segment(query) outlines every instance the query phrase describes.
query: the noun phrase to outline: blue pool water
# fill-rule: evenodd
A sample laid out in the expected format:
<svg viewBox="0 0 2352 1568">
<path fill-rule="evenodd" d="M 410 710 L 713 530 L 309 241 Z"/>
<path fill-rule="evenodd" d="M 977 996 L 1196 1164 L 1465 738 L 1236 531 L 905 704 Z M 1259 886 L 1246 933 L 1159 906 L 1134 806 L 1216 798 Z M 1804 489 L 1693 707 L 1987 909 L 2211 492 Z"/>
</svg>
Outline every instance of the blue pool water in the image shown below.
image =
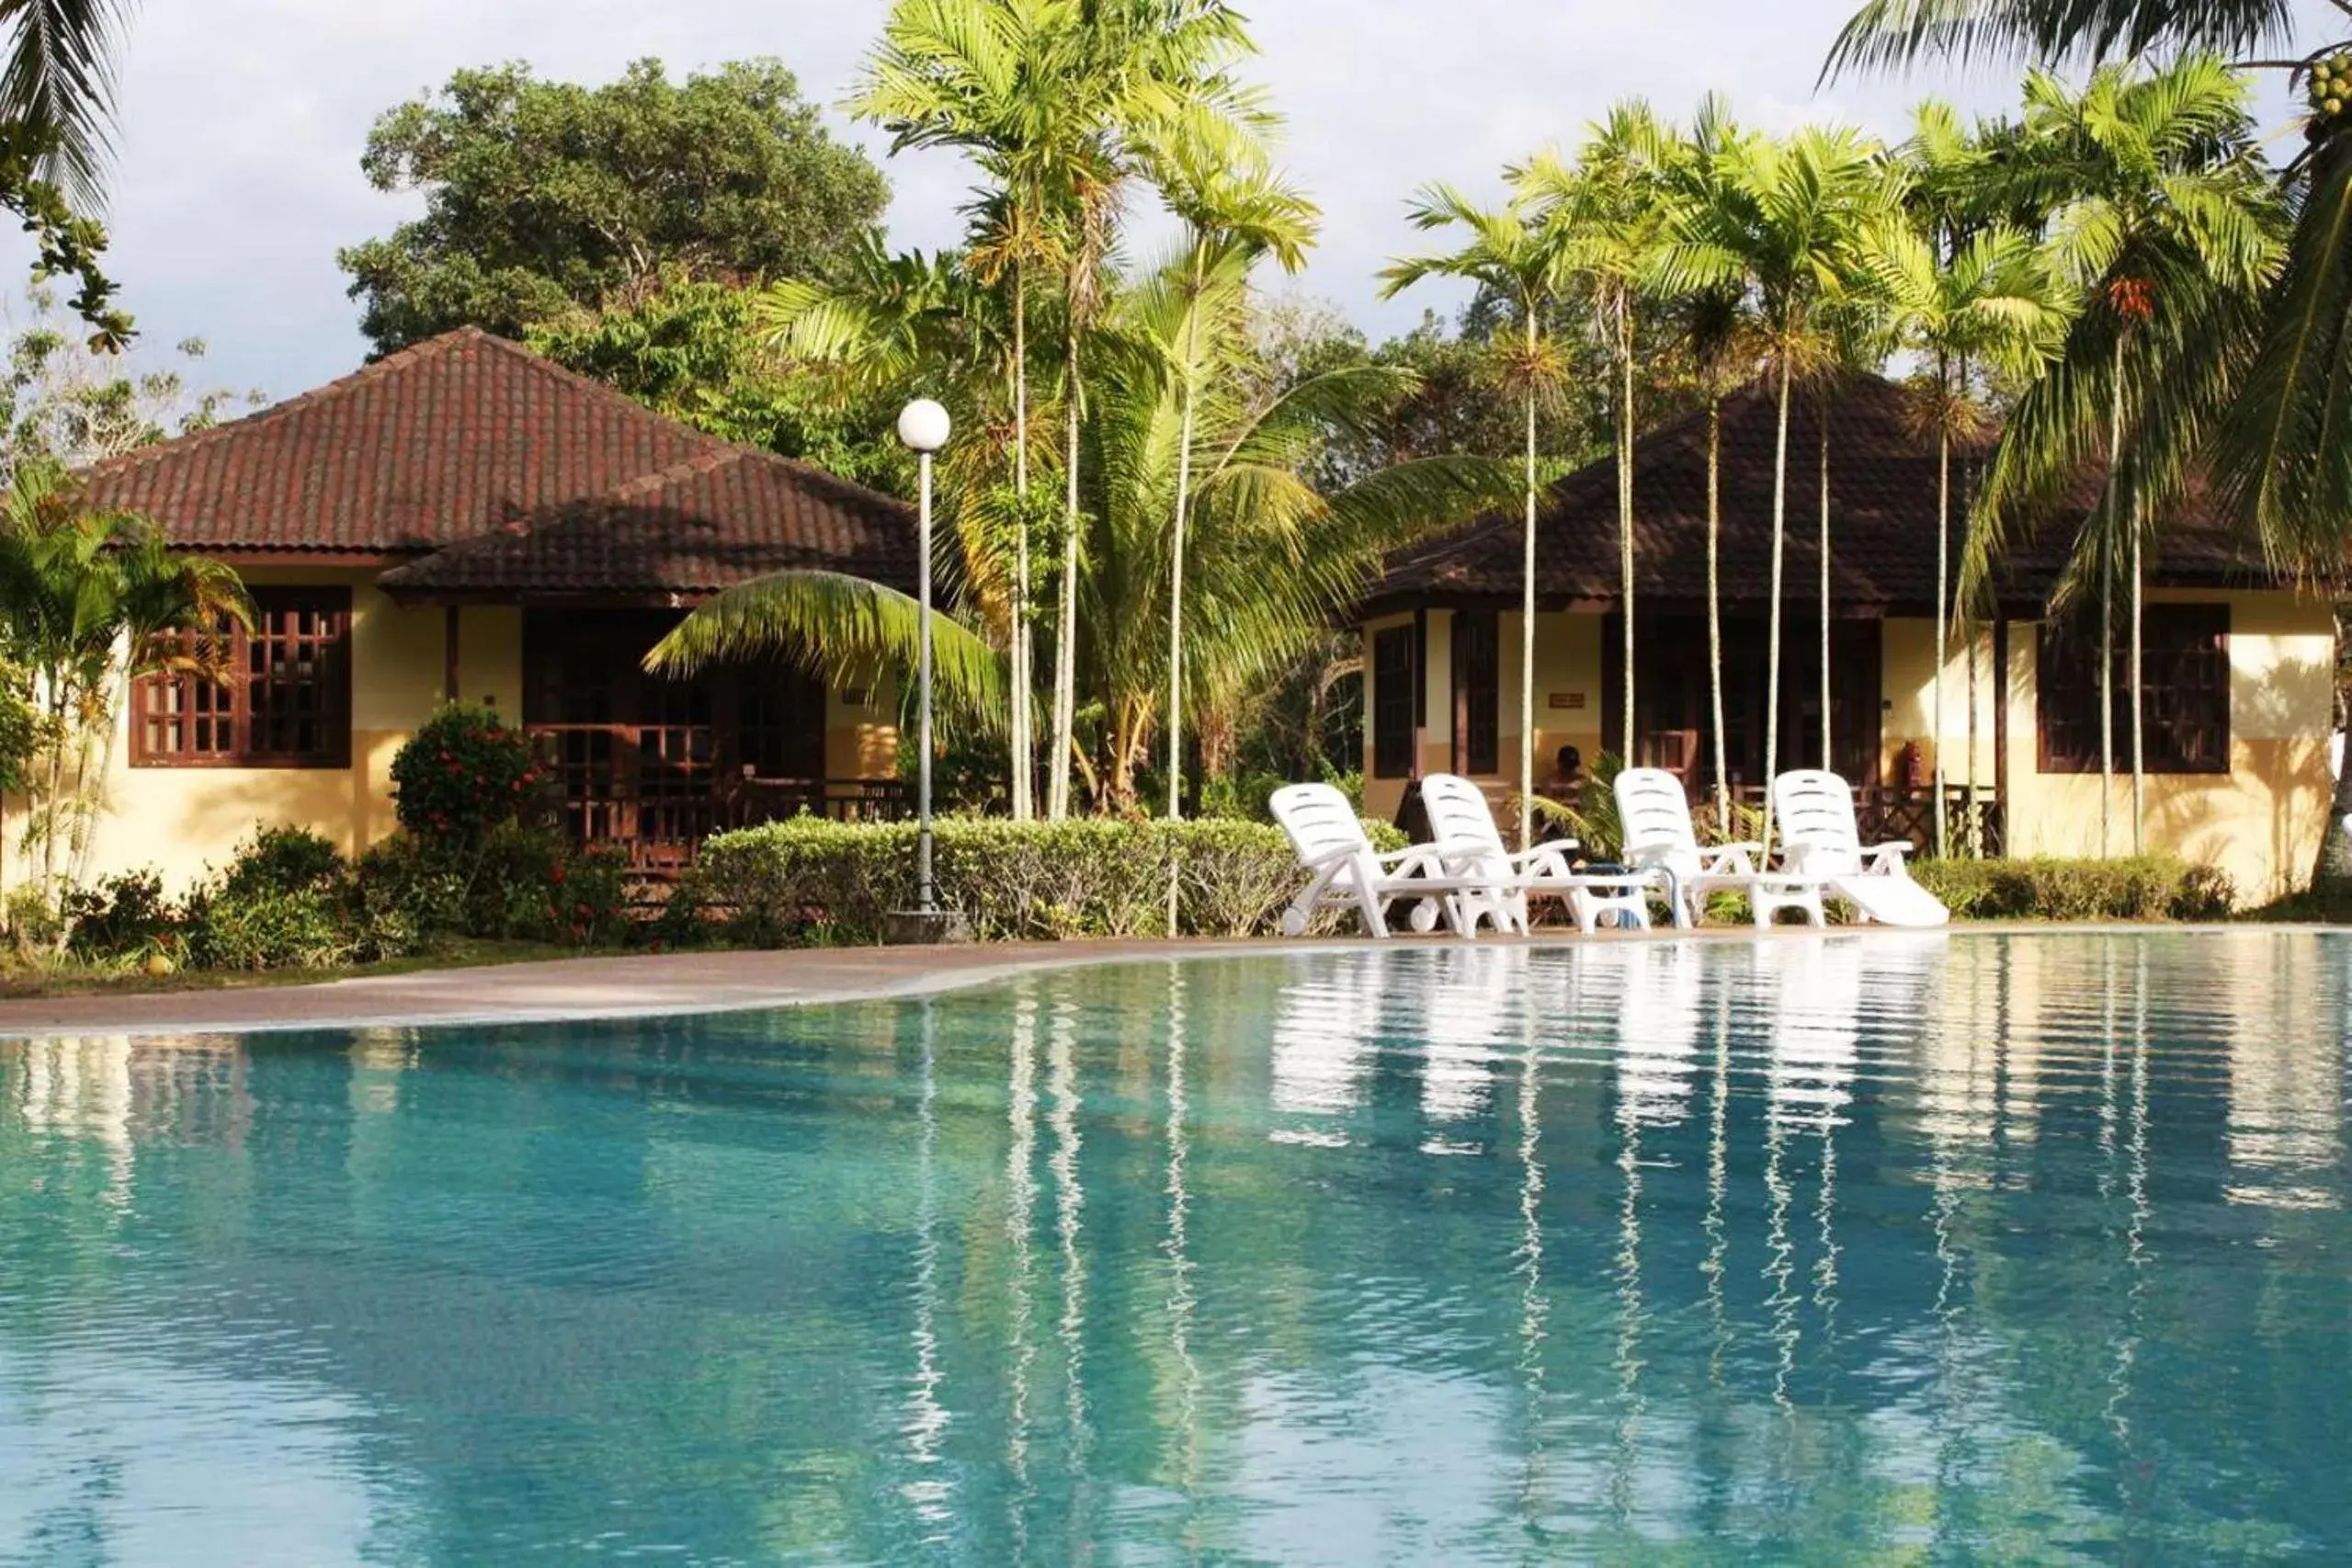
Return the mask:
<svg viewBox="0 0 2352 1568">
<path fill-rule="evenodd" d="M 14 1564 L 916 1562 L 2233 1561 L 2352 1557 L 2352 1250 L 2344 1130 L 2352 938 L 2256 933 L 1410 949 L 1064 970 L 924 1001 L 649 1022 L 0 1046 L 0 1562 Z"/>
</svg>

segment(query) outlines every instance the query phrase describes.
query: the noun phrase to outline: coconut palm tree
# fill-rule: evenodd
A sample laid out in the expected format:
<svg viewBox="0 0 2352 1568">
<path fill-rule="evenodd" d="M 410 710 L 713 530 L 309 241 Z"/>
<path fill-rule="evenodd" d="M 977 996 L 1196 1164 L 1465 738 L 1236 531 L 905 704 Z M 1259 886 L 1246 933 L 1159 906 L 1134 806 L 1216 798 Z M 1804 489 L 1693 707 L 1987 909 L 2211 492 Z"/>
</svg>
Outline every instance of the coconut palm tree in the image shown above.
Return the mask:
<svg viewBox="0 0 2352 1568">
<path fill-rule="evenodd" d="M 2143 566 L 2148 523 L 2179 494 L 2246 369 L 2259 302 L 2276 269 L 2282 214 L 2255 151 L 2243 79 L 2210 58 L 2189 58 L 2149 74 L 2103 67 L 2078 91 L 2044 72 L 2028 77 L 2025 124 L 2029 152 L 2062 195 L 2051 218 L 2051 263 L 2080 301 L 2052 369 L 2022 396 L 1990 466 L 1963 576 L 1980 582 L 2016 526 L 2043 511 L 2086 468 L 2102 463 L 2107 474 L 2099 507 L 2078 540 L 2063 597 L 2093 594 L 2100 630 L 2102 853 L 2111 853 L 2115 762 L 2113 643 L 2118 615 L 2116 578 L 2127 573 L 2133 845 L 2144 843 L 2144 751 L 2139 676 Z"/>
<path fill-rule="evenodd" d="M 1519 833 L 1522 849 L 1532 844 L 1534 827 L 1535 660 L 1537 528 L 1539 493 L 1539 411 L 1556 393 L 1565 370 L 1557 349 L 1544 335 L 1543 324 L 1561 287 L 1563 263 L 1562 226 L 1546 221 L 1533 198 L 1523 191 L 1498 209 L 1481 208 L 1457 188 L 1439 182 L 1425 188 L 1411 206 L 1411 220 L 1418 229 L 1458 230 L 1469 236 L 1462 247 L 1448 255 L 1399 261 L 1383 271 L 1383 298 L 1392 296 L 1426 277 L 1439 276 L 1468 280 L 1509 304 L 1517 317 L 1517 341 L 1497 344 L 1497 356 L 1505 382 L 1519 395 L 1523 413 L 1523 537 L 1518 770 Z"/>
<path fill-rule="evenodd" d="M 2065 324 L 2068 303 L 2032 236 L 1999 223 L 1965 234 L 1930 230 L 1915 209 L 1872 224 L 1859 257 L 1868 293 L 1880 304 L 1900 346 L 1917 355 L 1925 367 L 1913 384 L 1918 418 L 1937 443 L 1937 496 L 1936 656 L 1931 701 L 1935 792 L 1934 830 L 1939 854 L 1949 850 L 1944 746 L 1945 678 L 1952 616 L 1950 531 L 1953 449 L 1973 443 L 1987 420 L 1968 373 L 1972 365 L 1990 365 L 2027 377 L 2058 347 Z"/>
<path fill-rule="evenodd" d="M 60 465 L 45 460 L 19 464 L 0 506 L 0 657 L 25 674 L 45 722 L 39 795 L 28 824 L 28 841 L 40 848 L 40 886 L 51 907 L 84 878 L 113 755 L 121 699 L 137 676 L 166 668 L 215 669 L 221 657 L 214 633 L 251 623 L 251 608 L 235 573 L 216 562 L 171 551 L 153 525 L 132 514 L 90 511 L 82 506 L 76 483 Z"/>
<path fill-rule="evenodd" d="M 1152 145 L 1153 177 L 1169 209 L 1186 224 L 1181 276 L 1189 299 L 1206 300 L 1211 273 L 1268 255 L 1287 272 L 1296 273 L 1314 235 L 1319 215 L 1313 204 L 1264 165 L 1255 145 L 1233 146 L 1227 136 L 1189 134 L 1180 126 L 1177 134 L 1158 139 Z M 1212 366 L 1203 352 L 1203 308 L 1184 311 L 1181 339 L 1164 346 L 1177 376 L 1181 406 L 1171 531 L 1166 731 L 1167 817 L 1173 822 L 1181 816 L 1183 775 L 1184 596 L 1187 539 L 1199 392 Z M 1210 343 L 1243 326 L 1237 312 L 1208 324 Z"/>
<path fill-rule="evenodd" d="M 1676 138 L 1639 98 L 1617 104 L 1592 131 L 1572 166 L 1547 153 L 1513 174 L 1514 184 L 1536 201 L 1546 223 L 1557 231 L 1562 268 L 1585 287 L 1592 302 L 1594 332 L 1613 369 L 1623 676 L 1620 752 L 1629 761 L 1635 757 L 1636 711 L 1634 510 L 1636 301 L 1671 222 L 1668 172 L 1676 156 Z"/>
<path fill-rule="evenodd" d="M 2060 65 L 2213 53 L 2250 67 L 2284 70 L 2308 95 L 2307 152 L 2289 165 L 2278 182 L 2294 217 L 2278 278 L 2258 312 L 2223 332 L 2211 321 L 2200 349 L 2232 363 L 2247 355 L 2237 392 L 2217 411 L 2211 460 L 2216 493 L 2256 532 L 2271 560 L 2296 571 L 2334 570 L 2352 532 L 2352 464 L 2344 463 L 2339 391 L 2352 366 L 2352 37 L 2297 38 L 2304 16 L 2285 0 L 1873 0 L 1845 28 L 1824 72 L 1904 64 L 1932 53 L 1964 59 L 2001 55 Z M 2342 770 L 2313 881 L 2352 881 L 2352 769 Z"/>
<path fill-rule="evenodd" d="M 1729 289 L 1754 292 L 1760 335 L 1769 355 L 1777 409 L 1775 477 L 1767 635 L 1765 770 L 1768 778 L 1777 767 L 1785 549 L 1790 409 L 1796 383 L 1823 358 L 1823 315 L 1849 290 L 1863 236 L 1894 196 L 1894 177 L 1872 144 L 1851 131 L 1808 128 L 1783 141 L 1757 137 L 1734 141 L 1719 154 L 1725 166 L 1708 185 L 1713 199 L 1676 211 L 1672 238 L 1659 248 L 1649 270 L 1654 286 L 1674 295 Z M 1764 829 L 1768 841 L 1772 818 L 1767 796 Z"/>
</svg>

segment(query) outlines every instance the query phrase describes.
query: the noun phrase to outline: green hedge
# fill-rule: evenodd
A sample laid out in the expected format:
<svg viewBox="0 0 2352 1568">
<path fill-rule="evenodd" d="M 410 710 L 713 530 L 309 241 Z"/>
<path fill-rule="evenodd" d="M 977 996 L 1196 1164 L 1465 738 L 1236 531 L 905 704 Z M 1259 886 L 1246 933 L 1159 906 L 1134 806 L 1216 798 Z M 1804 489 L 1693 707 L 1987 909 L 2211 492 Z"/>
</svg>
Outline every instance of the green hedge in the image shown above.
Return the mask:
<svg viewBox="0 0 2352 1568">
<path fill-rule="evenodd" d="M 2234 904 L 2234 888 L 2220 869 L 2161 856 L 2105 860 L 2046 858 L 1988 859 L 1926 858 L 1914 862 L 1915 876 L 1950 908 L 1955 919 L 2118 920 L 2213 920 L 2228 917 Z"/>
<path fill-rule="evenodd" d="M 1273 933 L 1284 907 L 1304 883 L 1295 855 L 1281 830 L 1265 824 L 1222 820 L 1179 823 L 1090 820 L 1049 824 L 957 818 L 937 824 L 935 865 L 941 903 L 962 914 L 980 940 L 1165 936 L 1169 876 L 1178 876 L 1178 930 L 1187 935 L 1230 937 Z M 670 918 L 716 918 L 739 941 L 766 946 L 796 943 L 869 943 L 881 940 L 885 914 L 914 903 L 915 829 L 912 824 L 847 824 L 804 817 L 712 837 L 681 883 Z M 1369 824 L 1375 842 L 1387 849 L 1404 842 L 1392 826 Z"/>
</svg>

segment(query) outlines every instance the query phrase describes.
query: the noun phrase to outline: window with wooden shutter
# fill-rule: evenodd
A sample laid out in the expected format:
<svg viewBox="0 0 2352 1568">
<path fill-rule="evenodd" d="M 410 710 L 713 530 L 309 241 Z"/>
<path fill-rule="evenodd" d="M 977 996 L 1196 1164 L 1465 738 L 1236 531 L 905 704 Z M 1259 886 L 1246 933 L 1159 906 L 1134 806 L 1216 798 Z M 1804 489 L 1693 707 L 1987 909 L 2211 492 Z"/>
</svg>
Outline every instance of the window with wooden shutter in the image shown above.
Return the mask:
<svg viewBox="0 0 2352 1568">
<path fill-rule="evenodd" d="M 2142 682 L 2139 696 L 2145 771 L 2165 774 L 2224 774 L 2231 767 L 2229 607 L 2210 604 L 2163 604 L 2145 607 L 2142 630 Z M 2038 697 L 2040 771 L 2054 774 L 2097 773 L 2102 762 L 2096 630 L 2043 624 L 2038 641 Z M 2114 767 L 2120 773 L 2131 767 L 2129 632 L 2119 631 L 2113 651 L 2112 675 Z"/>
<path fill-rule="evenodd" d="M 1458 611 L 1453 619 L 1452 662 L 1455 687 L 1456 763 L 1459 772 L 1473 775 L 1494 774 L 1499 770 L 1499 715 L 1500 656 L 1498 615 L 1491 610 Z"/>
<path fill-rule="evenodd" d="M 1410 627 L 1395 627 L 1373 634 L 1373 765 L 1375 776 L 1382 778 L 1407 778 L 1413 771 L 1415 694 L 1414 631 Z"/>
<path fill-rule="evenodd" d="M 182 634 L 157 650 L 168 665 L 142 676 L 134 686 L 131 722 L 131 763 L 142 767 L 348 767 L 351 752 L 350 590 L 347 587 L 264 587 L 248 590 L 255 612 L 252 630 L 225 625 L 212 635 Z"/>
</svg>

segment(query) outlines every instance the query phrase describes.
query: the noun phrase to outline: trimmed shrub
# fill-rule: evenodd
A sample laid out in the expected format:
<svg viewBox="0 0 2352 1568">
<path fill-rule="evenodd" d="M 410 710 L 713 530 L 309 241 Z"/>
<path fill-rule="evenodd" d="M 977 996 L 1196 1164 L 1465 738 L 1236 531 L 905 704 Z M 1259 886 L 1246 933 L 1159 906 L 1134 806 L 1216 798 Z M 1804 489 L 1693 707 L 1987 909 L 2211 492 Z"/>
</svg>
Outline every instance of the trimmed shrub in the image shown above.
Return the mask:
<svg viewBox="0 0 2352 1568">
<path fill-rule="evenodd" d="M 68 892 L 64 902 L 64 916 L 69 925 L 68 951 L 85 961 L 129 958 L 163 949 L 176 933 L 180 913 L 164 894 L 160 875 L 150 869 L 103 879 L 93 887 Z"/>
<path fill-rule="evenodd" d="M 442 839 L 465 848 L 480 845 L 494 828 L 531 820 L 539 809 L 541 777 L 524 734 L 505 725 L 494 710 L 476 705 L 452 704 L 440 709 L 396 754 L 391 770 L 398 822 L 412 835 Z"/>
<path fill-rule="evenodd" d="M 1917 880 L 1945 902 L 1958 919 L 2119 920 L 2211 920 L 2228 917 L 2234 904 L 2234 888 L 2220 869 L 2164 857 L 2142 857 L 2109 860 L 2043 858 L 1987 859 L 1923 858 L 1913 866 Z"/>
<path fill-rule="evenodd" d="M 259 827 L 251 837 L 239 845 L 219 884 L 220 893 L 232 899 L 277 892 L 341 889 L 348 872 L 335 843 L 314 831 L 291 825 Z"/>
<path fill-rule="evenodd" d="M 1170 876 L 1177 878 L 1179 932 L 1226 937 L 1270 933 L 1304 881 L 1288 840 L 1279 829 L 1254 823 L 1211 820 L 1181 823 L 1090 820 L 1056 824 L 1016 824 L 1000 820 L 949 819 L 937 824 L 936 869 L 941 903 L 961 913 L 980 940 L 1049 939 L 1165 935 Z M 804 817 L 712 837 L 685 878 L 674 902 L 717 917 L 731 938 L 755 946 L 880 941 L 886 914 L 914 902 L 915 829 L 912 824 L 850 824 Z M 1376 844 L 1393 848 L 1403 840 L 1384 824 L 1372 828 Z"/>
<path fill-rule="evenodd" d="M 184 937 L 188 961 L 199 968 L 240 971 L 337 967 L 359 957 L 359 947 L 347 920 L 347 909 L 335 892 L 323 889 L 267 889 L 232 898 L 217 888 L 199 892 L 189 902 Z"/>
</svg>

